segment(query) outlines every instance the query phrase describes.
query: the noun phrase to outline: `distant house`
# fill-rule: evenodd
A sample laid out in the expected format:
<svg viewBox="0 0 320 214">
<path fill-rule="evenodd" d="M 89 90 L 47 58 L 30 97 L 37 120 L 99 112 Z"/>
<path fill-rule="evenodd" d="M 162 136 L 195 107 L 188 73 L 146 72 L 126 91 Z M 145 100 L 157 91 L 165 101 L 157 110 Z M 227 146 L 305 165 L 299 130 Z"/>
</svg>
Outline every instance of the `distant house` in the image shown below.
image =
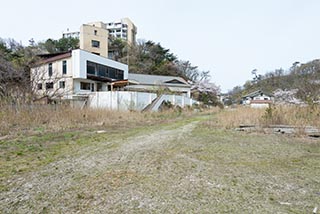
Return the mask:
<svg viewBox="0 0 320 214">
<path fill-rule="evenodd" d="M 270 94 L 266 93 L 261 90 L 259 90 L 248 94 L 242 97 L 242 103 L 245 105 L 249 105 L 254 108 L 269 107 L 269 105 L 273 103 L 274 98 Z"/>
<path fill-rule="evenodd" d="M 42 59 L 37 66 L 31 69 L 31 77 L 34 90 L 40 97 L 46 94 L 53 98 L 72 99 L 77 96 L 91 93 L 97 91 L 112 91 L 114 88 L 123 87 L 129 82 L 127 81 L 128 75 L 128 66 L 126 65 L 106 58 L 83 50 L 77 49 L 65 53 L 44 55 L 40 56 Z"/>
<path fill-rule="evenodd" d="M 128 80 L 129 84 L 125 88 L 125 90 L 131 91 L 150 92 L 164 91 L 185 96 L 190 98 L 191 90 L 191 86 L 187 81 L 180 77 L 174 76 L 149 75 L 145 74 L 141 74 L 129 73 L 128 76 Z"/>
</svg>

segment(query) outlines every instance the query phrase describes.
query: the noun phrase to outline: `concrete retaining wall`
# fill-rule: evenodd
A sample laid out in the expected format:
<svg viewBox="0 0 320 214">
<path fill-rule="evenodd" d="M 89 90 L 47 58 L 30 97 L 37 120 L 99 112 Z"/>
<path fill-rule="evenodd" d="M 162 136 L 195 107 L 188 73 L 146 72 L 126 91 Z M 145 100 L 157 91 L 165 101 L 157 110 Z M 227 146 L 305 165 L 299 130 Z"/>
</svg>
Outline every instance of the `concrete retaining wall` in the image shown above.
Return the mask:
<svg viewBox="0 0 320 214">
<path fill-rule="evenodd" d="M 157 98 L 157 94 L 155 93 L 136 92 L 120 91 L 109 91 L 107 92 L 96 92 L 90 93 L 88 103 L 88 107 L 97 108 L 106 108 L 116 110 L 133 110 L 140 111 L 144 109 L 147 105 L 151 104 L 153 100 Z M 174 105 L 178 105 L 184 107 L 188 105 L 190 106 L 197 101 L 195 101 L 187 97 L 178 95 L 164 95 L 164 100 L 169 101 Z"/>
</svg>

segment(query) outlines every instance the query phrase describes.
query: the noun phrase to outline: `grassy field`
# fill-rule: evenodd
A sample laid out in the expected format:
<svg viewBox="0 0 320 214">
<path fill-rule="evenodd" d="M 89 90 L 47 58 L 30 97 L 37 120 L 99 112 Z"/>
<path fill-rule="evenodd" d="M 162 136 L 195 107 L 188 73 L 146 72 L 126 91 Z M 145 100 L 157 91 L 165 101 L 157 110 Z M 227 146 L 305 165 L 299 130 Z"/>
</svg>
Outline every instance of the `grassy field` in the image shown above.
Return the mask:
<svg viewBox="0 0 320 214">
<path fill-rule="evenodd" d="M 312 213 L 313 208 L 320 205 L 320 141 L 316 139 L 271 134 L 238 132 L 218 126 L 214 122 L 225 112 L 205 114 L 188 114 L 172 113 L 168 115 L 139 116 L 139 122 L 121 126 L 102 126 L 72 129 L 56 132 L 45 131 L 22 136 L 16 135 L 1 140 L 0 161 L 1 178 L 0 182 L 0 212 L 5 213 Z"/>
</svg>

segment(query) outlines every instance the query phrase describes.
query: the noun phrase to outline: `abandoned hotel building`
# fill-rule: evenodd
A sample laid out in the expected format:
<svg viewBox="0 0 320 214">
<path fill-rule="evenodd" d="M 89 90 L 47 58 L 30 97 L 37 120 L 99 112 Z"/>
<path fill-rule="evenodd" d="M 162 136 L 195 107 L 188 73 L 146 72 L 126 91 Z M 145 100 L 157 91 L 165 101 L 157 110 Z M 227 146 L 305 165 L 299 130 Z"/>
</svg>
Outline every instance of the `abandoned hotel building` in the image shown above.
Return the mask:
<svg viewBox="0 0 320 214">
<path fill-rule="evenodd" d="M 107 102 L 98 100 L 105 100 L 108 96 L 109 101 L 117 99 L 117 109 L 119 109 L 119 102 L 130 103 L 136 105 L 136 109 L 140 110 L 156 101 L 169 101 L 181 106 L 188 105 L 192 105 L 194 101 L 190 97 L 191 86 L 183 79 L 179 77 L 136 74 L 130 73 L 128 65 L 112 60 L 113 54 L 108 48 L 109 35 L 126 40 L 129 43 L 135 43 L 137 28 L 127 17 L 117 22 L 111 22 L 107 23 L 99 22 L 94 22 L 87 24 L 83 24 L 80 28 L 80 32 L 67 32 L 63 33 L 63 37 L 78 37 L 80 48 L 62 53 L 41 55 L 42 60 L 37 67 L 31 68 L 31 75 L 33 86 L 39 95 L 43 95 L 47 94 L 60 99 L 75 101 L 83 101 L 86 105 L 94 107 L 111 107 Z M 156 99 L 158 96 L 156 91 L 165 88 L 175 95 L 168 95 L 161 99 Z M 149 97 L 141 103 L 139 97 Z M 99 105 L 92 104 L 92 100 L 96 100 Z"/>
</svg>

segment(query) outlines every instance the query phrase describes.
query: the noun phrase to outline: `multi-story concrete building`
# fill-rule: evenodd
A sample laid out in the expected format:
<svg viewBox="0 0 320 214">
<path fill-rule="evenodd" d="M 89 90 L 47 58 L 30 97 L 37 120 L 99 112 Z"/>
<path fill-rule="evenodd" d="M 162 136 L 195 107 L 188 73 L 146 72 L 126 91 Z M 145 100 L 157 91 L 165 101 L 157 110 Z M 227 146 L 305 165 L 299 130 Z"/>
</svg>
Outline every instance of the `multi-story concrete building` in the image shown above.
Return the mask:
<svg viewBox="0 0 320 214">
<path fill-rule="evenodd" d="M 129 18 L 124 18 L 122 19 L 117 21 L 111 22 L 106 23 L 106 26 L 109 32 L 109 34 L 117 38 L 120 38 L 126 41 L 130 44 L 134 44 L 136 40 L 137 28 Z"/>
<path fill-rule="evenodd" d="M 75 38 L 79 39 L 80 35 L 80 31 L 69 31 L 69 30 L 68 28 L 66 32 L 65 30 L 62 34 L 62 37 L 65 38 Z"/>
<path fill-rule="evenodd" d="M 77 49 L 64 53 L 44 55 L 42 56 L 43 60 L 39 64 L 39 65 L 31 69 L 31 79 L 33 89 L 40 97 L 49 96 L 53 98 L 72 99 L 76 96 L 90 93 L 96 91 L 109 91 L 114 89 L 112 88 L 127 85 L 128 73 L 128 66 L 126 65 L 83 50 Z"/>
<path fill-rule="evenodd" d="M 104 23 L 105 22 L 95 22 L 84 24 L 80 27 L 80 32 L 71 32 L 67 31 L 63 33 L 63 38 L 68 38 L 70 37 L 75 38 L 79 38 L 80 49 L 88 51 L 92 53 L 106 57 L 113 58 L 113 50 L 108 51 L 110 37 L 123 39 L 125 41 L 129 44 L 134 44 L 136 40 L 137 28 L 129 18 L 124 18 L 117 21 Z"/>
<path fill-rule="evenodd" d="M 107 31 L 106 26 L 107 25 L 102 22 L 92 22 L 94 23 L 83 24 L 80 29 L 80 41 L 79 39 L 80 45 L 80 49 L 88 51 L 97 55 L 100 55 L 104 57 L 108 57 L 108 29 Z"/>
</svg>

